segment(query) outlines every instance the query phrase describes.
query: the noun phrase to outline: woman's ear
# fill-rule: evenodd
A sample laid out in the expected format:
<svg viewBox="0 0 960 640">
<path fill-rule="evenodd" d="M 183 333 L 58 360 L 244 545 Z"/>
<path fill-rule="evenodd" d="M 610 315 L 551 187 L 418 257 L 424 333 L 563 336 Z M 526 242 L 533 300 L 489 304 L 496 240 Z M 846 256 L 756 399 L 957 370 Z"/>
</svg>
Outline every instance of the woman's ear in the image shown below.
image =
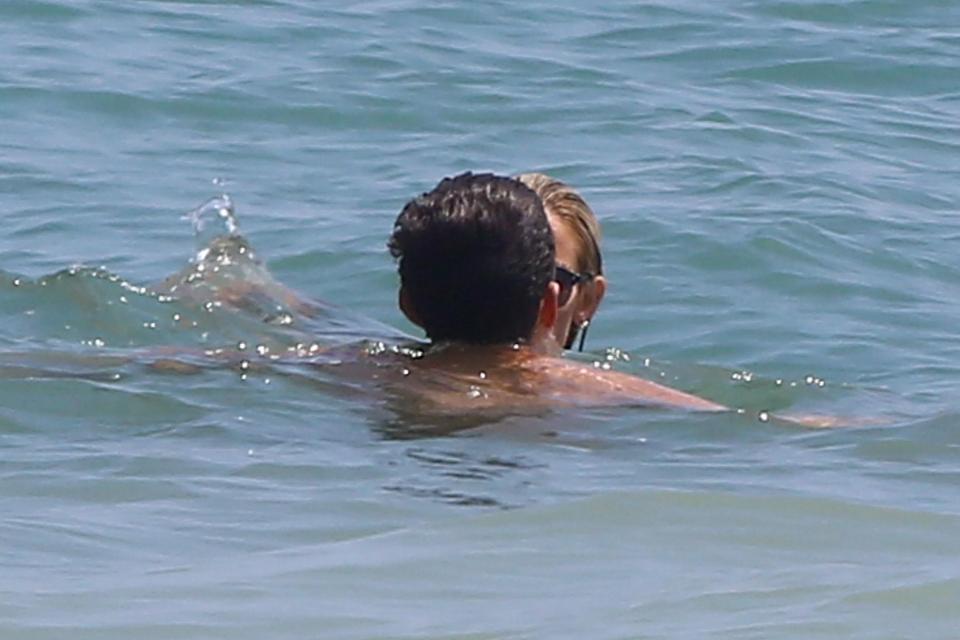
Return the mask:
<svg viewBox="0 0 960 640">
<path fill-rule="evenodd" d="M 400 309 L 410 322 L 423 329 L 423 325 L 420 316 L 417 312 L 409 295 L 405 288 L 401 286 L 398 296 L 398 303 Z"/>
<path fill-rule="evenodd" d="M 594 278 L 595 299 L 594 306 L 594 313 L 599 306 L 607 290 L 607 282 L 604 276 L 599 275 Z"/>
<path fill-rule="evenodd" d="M 580 308 L 576 316 L 578 322 L 588 321 L 592 319 L 604 297 L 607 289 L 607 281 L 601 274 L 592 279 L 589 286 L 583 288 L 585 289 Z"/>
</svg>

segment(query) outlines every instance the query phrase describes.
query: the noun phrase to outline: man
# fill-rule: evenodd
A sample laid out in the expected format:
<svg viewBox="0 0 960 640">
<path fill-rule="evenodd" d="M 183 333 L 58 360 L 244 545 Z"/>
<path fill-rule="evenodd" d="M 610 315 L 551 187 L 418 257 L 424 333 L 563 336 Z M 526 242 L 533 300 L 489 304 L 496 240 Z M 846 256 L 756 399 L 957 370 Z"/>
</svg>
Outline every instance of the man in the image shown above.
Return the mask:
<svg viewBox="0 0 960 640">
<path fill-rule="evenodd" d="M 563 359 L 553 331 L 558 315 L 559 285 L 553 280 L 556 266 L 553 236 L 540 199 L 533 191 L 514 179 L 487 174 L 464 174 L 442 180 L 435 189 L 408 202 L 398 217 L 387 247 L 398 262 L 400 278 L 399 306 L 410 321 L 424 329 L 432 344 L 416 365 L 421 372 L 444 371 L 469 383 L 468 401 L 450 384 L 432 394 L 435 402 L 452 408 L 472 405 L 636 403 L 704 410 L 724 410 L 722 405 L 629 375 Z"/>
</svg>

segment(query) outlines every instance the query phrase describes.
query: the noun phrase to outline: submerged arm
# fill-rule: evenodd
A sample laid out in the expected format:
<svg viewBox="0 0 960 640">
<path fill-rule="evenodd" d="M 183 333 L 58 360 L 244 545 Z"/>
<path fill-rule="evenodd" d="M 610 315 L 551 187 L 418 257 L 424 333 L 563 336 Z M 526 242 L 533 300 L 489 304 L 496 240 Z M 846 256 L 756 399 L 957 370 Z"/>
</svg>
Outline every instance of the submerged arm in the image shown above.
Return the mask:
<svg viewBox="0 0 960 640">
<path fill-rule="evenodd" d="M 665 386 L 631 374 L 593 367 L 585 364 L 559 359 L 552 359 L 549 368 L 554 375 L 552 376 L 558 383 L 558 399 L 567 400 L 577 403 L 614 405 L 619 404 L 640 404 L 698 411 L 726 411 L 728 407 L 695 395 Z"/>
<path fill-rule="evenodd" d="M 629 374 L 612 371 L 601 371 L 596 374 L 601 382 L 614 393 L 622 396 L 622 401 L 635 401 L 669 407 L 698 411 L 725 411 L 730 409 L 725 406 L 695 395 L 675 389 Z"/>
</svg>

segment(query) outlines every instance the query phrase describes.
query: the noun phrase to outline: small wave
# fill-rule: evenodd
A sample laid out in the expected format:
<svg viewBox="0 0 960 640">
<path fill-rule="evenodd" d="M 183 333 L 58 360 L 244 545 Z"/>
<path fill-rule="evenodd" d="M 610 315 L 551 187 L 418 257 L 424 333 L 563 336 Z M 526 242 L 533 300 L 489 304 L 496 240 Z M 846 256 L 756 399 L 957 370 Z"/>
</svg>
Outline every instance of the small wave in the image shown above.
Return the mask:
<svg viewBox="0 0 960 640">
<path fill-rule="evenodd" d="M 302 296 L 276 280 L 243 234 L 230 196 L 223 194 L 206 201 L 183 217 L 191 223 L 197 247 L 193 260 L 181 270 L 152 285 L 135 283 L 102 267 L 75 266 L 36 278 L 0 271 L 0 342 L 11 348 L 31 344 L 41 348 L 67 348 L 120 349 L 180 345 L 215 347 L 240 343 L 267 344 L 276 350 L 282 347 L 317 341 L 340 343 L 362 337 L 387 336 L 391 331 L 361 317 Z"/>
<path fill-rule="evenodd" d="M 0 17 L 5 21 L 12 22 L 16 20 L 35 19 L 46 21 L 55 20 L 67 22 L 88 16 L 89 12 L 74 3 L 37 0 L 5 0 L 0 6 Z"/>
<path fill-rule="evenodd" d="M 857 56 L 845 59 L 823 58 L 806 59 L 758 65 L 747 65 L 725 74 L 730 78 L 765 81 L 790 86 L 797 86 L 836 91 L 848 94 L 895 96 L 940 95 L 954 90 L 956 69 L 948 64 L 905 64 L 894 59 Z"/>
</svg>

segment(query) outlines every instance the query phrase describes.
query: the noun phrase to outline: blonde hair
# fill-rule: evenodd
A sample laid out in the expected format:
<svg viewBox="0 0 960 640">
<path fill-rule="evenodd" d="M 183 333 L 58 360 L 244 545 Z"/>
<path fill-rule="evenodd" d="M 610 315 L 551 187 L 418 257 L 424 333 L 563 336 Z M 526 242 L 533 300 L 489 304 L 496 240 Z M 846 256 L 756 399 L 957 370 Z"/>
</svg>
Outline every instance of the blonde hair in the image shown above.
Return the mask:
<svg viewBox="0 0 960 640">
<path fill-rule="evenodd" d="M 524 173 L 515 178 L 521 182 L 536 193 L 540 198 L 547 214 L 565 223 L 576 235 L 580 244 L 576 269 L 582 272 L 587 272 L 597 275 L 602 274 L 602 257 L 600 249 L 601 233 L 600 226 L 595 214 L 580 194 L 566 183 L 541 173 Z"/>
</svg>

